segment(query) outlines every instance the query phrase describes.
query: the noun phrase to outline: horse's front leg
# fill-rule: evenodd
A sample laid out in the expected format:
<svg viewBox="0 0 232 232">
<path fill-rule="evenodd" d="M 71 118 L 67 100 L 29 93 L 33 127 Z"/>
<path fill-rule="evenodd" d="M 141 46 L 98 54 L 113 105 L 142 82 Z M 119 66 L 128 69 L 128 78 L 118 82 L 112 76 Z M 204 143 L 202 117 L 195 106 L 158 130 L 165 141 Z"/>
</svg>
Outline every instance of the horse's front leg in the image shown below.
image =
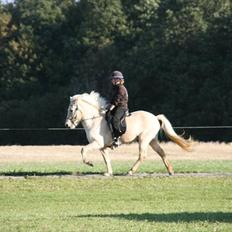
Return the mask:
<svg viewBox="0 0 232 232">
<path fill-rule="evenodd" d="M 107 172 L 103 174 L 106 176 L 112 176 L 113 174 L 111 163 L 108 150 L 107 149 L 106 147 L 105 149 L 101 149 L 101 153 L 102 155 L 107 168 Z"/>
<path fill-rule="evenodd" d="M 89 160 L 87 160 L 86 155 L 88 151 L 96 149 L 100 149 L 100 148 L 99 144 L 95 141 L 85 146 L 81 149 L 81 153 L 83 162 L 84 163 L 90 166 L 93 166 L 93 162 Z"/>
</svg>

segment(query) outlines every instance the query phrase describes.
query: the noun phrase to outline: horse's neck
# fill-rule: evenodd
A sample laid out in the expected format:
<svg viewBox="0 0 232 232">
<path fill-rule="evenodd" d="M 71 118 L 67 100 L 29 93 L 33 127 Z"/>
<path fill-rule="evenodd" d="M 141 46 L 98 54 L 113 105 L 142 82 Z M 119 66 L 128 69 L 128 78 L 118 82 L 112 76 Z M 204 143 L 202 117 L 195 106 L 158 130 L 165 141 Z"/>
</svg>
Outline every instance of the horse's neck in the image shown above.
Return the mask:
<svg viewBox="0 0 232 232">
<path fill-rule="evenodd" d="M 96 122 L 96 121 L 102 117 L 100 113 L 100 110 L 96 107 L 91 106 L 93 105 L 85 105 L 85 110 L 83 110 L 82 115 L 83 113 L 82 123 L 85 128 L 91 128 Z"/>
<path fill-rule="evenodd" d="M 90 105 L 86 105 L 85 108 L 86 109 L 82 112 L 83 116 L 83 120 L 84 122 L 87 118 L 88 120 L 92 119 L 102 116 L 100 115 L 100 111 L 96 106 L 96 108 Z"/>
<path fill-rule="evenodd" d="M 96 126 L 96 124 L 99 128 L 98 122 L 98 120 L 100 125 L 101 120 L 105 118 L 101 115 L 101 105 L 95 102 L 91 101 L 90 101 L 87 99 L 82 99 L 83 103 L 82 104 L 83 109 L 82 114 L 83 112 L 83 118 L 82 123 L 83 127 L 87 130 L 89 130 Z"/>
<path fill-rule="evenodd" d="M 93 124 L 92 119 L 91 121 L 89 120 L 85 120 L 87 121 L 82 121 L 82 125 L 86 132 L 87 132 L 91 129 Z"/>
<path fill-rule="evenodd" d="M 102 121 L 103 119 L 104 121 L 104 116 L 100 115 L 100 113 L 98 113 L 98 115 L 93 116 L 95 115 L 93 115 L 87 118 L 87 115 L 86 118 L 82 120 L 82 125 L 84 128 L 86 132 L 91 130 L 95 130 L 95 128 L 99 128 Z"/>
</svg>

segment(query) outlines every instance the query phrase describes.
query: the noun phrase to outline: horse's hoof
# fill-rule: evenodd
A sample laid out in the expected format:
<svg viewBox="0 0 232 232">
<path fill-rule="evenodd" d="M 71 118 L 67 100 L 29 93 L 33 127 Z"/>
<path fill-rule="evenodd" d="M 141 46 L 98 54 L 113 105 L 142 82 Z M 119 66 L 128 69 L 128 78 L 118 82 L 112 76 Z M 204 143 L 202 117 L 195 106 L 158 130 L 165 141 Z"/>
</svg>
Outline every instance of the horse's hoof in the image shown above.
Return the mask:
<svg viewBox="0 0 232 232">
<path fill-rule="evenodd" d="M 132 176 L 133 174 L 134 173 L 130 170 L 128 173 L 129 176 Z"/>
<path fill-rule="evenodd" d="M 168 172 L 170 176 L 174 175 L 173 167 L 170 165 L 168 167 Z"/>
<path fill-rule="evenodd" d="M 109 177 L 113 176 L 113 174 L 111 173 L 104 173 L 104 176 Z"/>
</svg>

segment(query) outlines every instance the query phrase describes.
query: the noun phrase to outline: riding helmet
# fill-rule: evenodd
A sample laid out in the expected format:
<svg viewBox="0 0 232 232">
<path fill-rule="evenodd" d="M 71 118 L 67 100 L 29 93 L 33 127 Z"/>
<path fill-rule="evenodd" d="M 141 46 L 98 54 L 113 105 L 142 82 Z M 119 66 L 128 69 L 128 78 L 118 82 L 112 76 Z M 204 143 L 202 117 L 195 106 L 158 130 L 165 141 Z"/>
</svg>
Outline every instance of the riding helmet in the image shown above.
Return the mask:
<svg viewBox="0 0 232 232">
<path fill-rule="evenodd" d="M 123 74 L 119 71 L 113 71 L 112 76 L 111 74 L 111 79 L 124 79 Z"/>
</svg>

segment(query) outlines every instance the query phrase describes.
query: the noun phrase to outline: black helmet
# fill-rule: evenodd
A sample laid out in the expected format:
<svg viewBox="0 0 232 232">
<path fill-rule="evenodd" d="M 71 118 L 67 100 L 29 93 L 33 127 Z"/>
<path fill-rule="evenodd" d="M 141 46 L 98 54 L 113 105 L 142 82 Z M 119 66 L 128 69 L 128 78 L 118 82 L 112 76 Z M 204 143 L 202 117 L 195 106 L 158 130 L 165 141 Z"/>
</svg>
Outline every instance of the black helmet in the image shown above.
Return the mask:
<svg viewBox="0 0 232 232">
<path fill-rule="evenodd" d="M 113 71 L 112 76 L 111 74 L 111 79 L 119 79 L 123 80 L 124 78 L 121 72 L 119 71 Z"/>
</svg>

